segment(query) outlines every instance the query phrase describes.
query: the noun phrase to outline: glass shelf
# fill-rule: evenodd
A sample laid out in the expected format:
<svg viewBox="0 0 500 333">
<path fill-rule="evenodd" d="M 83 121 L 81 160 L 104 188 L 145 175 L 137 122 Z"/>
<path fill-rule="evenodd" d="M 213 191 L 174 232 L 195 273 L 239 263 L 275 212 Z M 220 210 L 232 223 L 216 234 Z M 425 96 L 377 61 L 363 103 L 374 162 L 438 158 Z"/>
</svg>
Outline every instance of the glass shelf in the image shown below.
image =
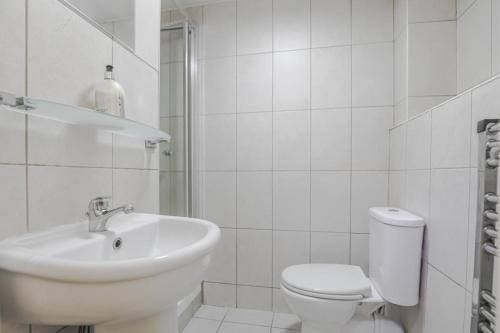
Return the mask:
<svg viewBox="0 0 500 333">
<path fill-rule="evenodd" d="M 0 109 L 3 109 L 26 114 L 32 116 L 40 117 L 78 126 L 91 128 L 100 131 L 104 131 L 127 136 L 132 137 L 142 138 L 154 146 L 157 142 L 170 141 L 170 136 L 166 133 L 156 128 L 131 120 L 100 112 L 91 109 L 80 107 L 67 105 L 26 97 L 16 97 L 10 94 L 0 92 Z M 150 148 L 155 148 L 147 145 Z"/>
</svg>

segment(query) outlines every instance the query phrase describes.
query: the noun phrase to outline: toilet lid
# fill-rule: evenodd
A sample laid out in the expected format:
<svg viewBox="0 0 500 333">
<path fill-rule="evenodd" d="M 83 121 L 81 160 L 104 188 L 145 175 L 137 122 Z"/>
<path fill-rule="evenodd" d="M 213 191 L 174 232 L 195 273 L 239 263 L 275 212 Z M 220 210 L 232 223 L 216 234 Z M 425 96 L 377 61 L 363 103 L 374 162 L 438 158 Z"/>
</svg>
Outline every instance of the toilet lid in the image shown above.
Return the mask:
<svg viewBox="0 0 500 333">
<path fill-rule="evenodd" d="M 305 264 L 291 266 L 285 269 L 282 273 L 282 282 L 284 286 L 296 292 L 307 295 L 331 299 L 360 299 L 372 296 L 370 280 L 364 274 L 359 266 L 332 264 Z"/>
</svg>

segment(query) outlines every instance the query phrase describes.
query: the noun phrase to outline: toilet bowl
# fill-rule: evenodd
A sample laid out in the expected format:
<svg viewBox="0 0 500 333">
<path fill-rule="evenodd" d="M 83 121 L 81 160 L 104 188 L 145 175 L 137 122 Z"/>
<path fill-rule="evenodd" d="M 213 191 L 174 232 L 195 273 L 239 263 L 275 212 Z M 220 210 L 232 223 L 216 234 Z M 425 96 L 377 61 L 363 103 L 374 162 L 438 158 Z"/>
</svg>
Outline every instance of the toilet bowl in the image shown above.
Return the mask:
<svg viewBox="0 0 500 333">
<path fill-rule="evenodd" d="M 411 306 L 418 303 L 421 251 L 424 224 L 421 218 L 399 209 L 382 207 L 370 209 L 370 278 L 367 277 L 359 266 L 335 264 L 306 264 L 290 266 L 283 271 L 281 277 L 281 291 L 288 306 L 302 321 L 302 333 L 404 333 L 402 327 L 397 323 L 380 315 L 377 311 L 388 302 L 402 306 Z"/>
</svg>

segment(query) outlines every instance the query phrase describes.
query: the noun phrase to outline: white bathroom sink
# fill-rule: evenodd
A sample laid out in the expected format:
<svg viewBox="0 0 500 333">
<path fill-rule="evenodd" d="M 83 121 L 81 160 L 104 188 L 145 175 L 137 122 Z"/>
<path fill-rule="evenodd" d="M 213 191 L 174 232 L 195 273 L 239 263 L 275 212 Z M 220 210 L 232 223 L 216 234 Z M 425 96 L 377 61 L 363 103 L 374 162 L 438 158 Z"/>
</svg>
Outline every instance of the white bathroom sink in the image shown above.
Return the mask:
<svg viewBox="0 0 500 333">
<path fill-rule="evenodd" d="M 209 262 L 210 254 L 220 239 L 220 230 L 215 224 L 197 219 L 144 214 L 119 215 L 109 220 L 107 232 L 88 232 L 88 223 L 72 224 L 54 228 L 44 232 L 29 234 L 0 242 L 0 302 L 3 314 L 8 320 L 23 323 L 55 325 L 96 325 L 96 332 L 124 331 L 120 323 L 127 322 L 127 328 L 138 324 L 135 329 L 145 329 L 140 322 L 144 318 L 155 318 L 159 325 L 170 325 L 177 301 L 199 285 Z M 154 325 L 154 320 L 148 320 L 148 325 Z M 153 328 L 147 330 L 154 332 Z"/>
</svg>

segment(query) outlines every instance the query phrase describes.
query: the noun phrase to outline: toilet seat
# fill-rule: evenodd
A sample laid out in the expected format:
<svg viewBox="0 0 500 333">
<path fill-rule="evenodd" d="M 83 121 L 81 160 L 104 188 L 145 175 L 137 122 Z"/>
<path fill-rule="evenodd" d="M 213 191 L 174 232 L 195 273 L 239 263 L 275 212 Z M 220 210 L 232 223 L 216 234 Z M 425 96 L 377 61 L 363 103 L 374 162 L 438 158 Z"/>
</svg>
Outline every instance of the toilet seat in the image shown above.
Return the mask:
<svg viewBox="0 0 500 333">
<path fill-rule="evenodd" d="M 359 266 L 332 264 L 306 264 L 291 266 L 285 269 L 282 274 L 282 286 L 291 291 L 306 296 L 324 299 L 335 300 L 358 301 L 372 297 L 372 285 Z"/>
</svg>

